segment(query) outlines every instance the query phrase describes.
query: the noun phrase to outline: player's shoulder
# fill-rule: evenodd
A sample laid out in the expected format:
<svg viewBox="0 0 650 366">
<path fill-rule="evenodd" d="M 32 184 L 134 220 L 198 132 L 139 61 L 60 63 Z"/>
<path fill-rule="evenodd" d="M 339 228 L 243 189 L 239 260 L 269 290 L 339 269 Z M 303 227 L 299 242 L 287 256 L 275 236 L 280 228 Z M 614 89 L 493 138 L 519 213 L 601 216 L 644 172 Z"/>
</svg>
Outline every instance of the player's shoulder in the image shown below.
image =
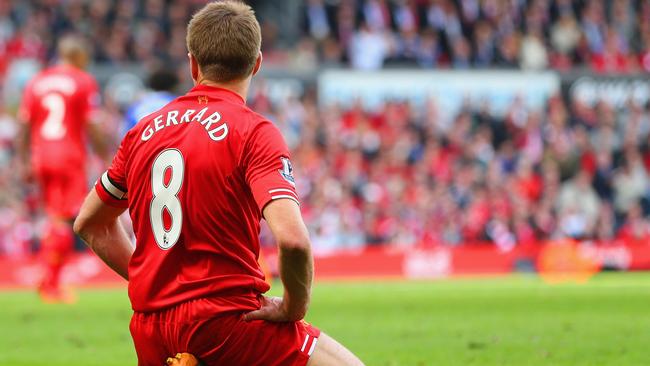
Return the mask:
<svg viewBox="0 0 650 366">
<path fill-rule="evenodd" d="M 127 132 L 127 137 L 129 133 L 136 135 L 144 128 L 149 125 L 151 121 L 157 116 L 164 115 L 168 110 L 175 109 L 177 110 L 181 107 L 177 104 L 180 97 L 176 97 L 164 104 L 163 106 L 156 109 L 149 113 L 145 114 L 140 118 L 136 122 L 132 128 Z M 135 119 L 137 116 L 142 114 L 142 110 L 140 110 L 143 106 L 140 102 L 143 102 L 140 100 L 139 103 L 136 103 L 130 107 L 127 113 Z"/>
<path fill-rule="evenodd" d="M 128 131 L 131 132 L 136 131 L 141 129 L 143 126 L 148 124 L 156 115 L 161 115 L 168 106 L 168 104 L 164 106 L 155 110 L 154 111 L 144 115 L 144 116 L 137 120 L 136 124 Z"/>
<path fill-rule="evenodd" d="M 261 114 L 253 110 L 252 108 L 245 104 L 238 104 L 235 105 L 237 115 L 236 117 L 238 122 L 233 124 L 240 127 L 244 133 L 249 134 L 260 128 L 276 128 L 275 124 L 271 122 L 268 118 Z"/>
<path fill-rule="evenodd" d="M 54 65 L 42 71 L 39 79 L 50 79 L 56 82 L 65 83 L 75 85 L 74 90 L 84 92 L 94 91 L 97 87 L 97 82 L 94 76 L 87 71 L 76 67 L 65 65 Z"/>
<path fill-rule="evenodd" d="M 71 73 L 76 80 L 86 86 L 90 86 L 93 87 L 97 85 L 97 81 L 95 77 L 89 72 L 88 71 L 76 68 L 73 68 L 71 72 Z"/>
<path fill-rule="evenodd" d="M 34 86 L 35 84 L 51 75 L 53 71 L 53 67 L 48 67 L 50 68 L 45 68 L 39 71 L 33 75 L 31 77 L 27 83 L 26 86 Z"/>
<path fill-rule="evenodd" d="M 72 94 L 77 88 L 74 80 L 66 74 L 62 73 L 59 67 L 55 66 L 51 66 L 45 68 L 34 74 L 26 84 L 25 87 L 28 92 L 38 95 L 42 95 L 51 90 L 59 90 L 64 92 L 67 94 Z"/>
<path fill-rule="evenodd" d="M 250 119 L 242 138 L 244 151 L 267 151 L 286 150 L 286 142 L 280 129 L 277 125 L 268 118 L 254 111 L 249 108 L 248 112 Z"/>
<path fill-rule="evenodd" d="M 226 108 L 224 111 L 224 119 L 227 123 L 232 136 L 238 136 L 235 140 L 241 145 L 242 149 L 246 150 L 258 145 L 264 145 L 270 143 L 282 143 L 282 135 L 279 129 L 270 119 L 255 111 L 250 107 L 244 104 L 232 104 L 234 109 Z"/>
<path fill-rule="evenodd" d="M 130 150 L 134 144 L 138 141 L 138 135 L 142 132 L 144 122 L 151 114 L 146 116 L 139 120 L 136 124 L 126 131 L 122 140 L 121 145 L 121 149 Z M 157 112 L 153 112 L 153 114 Z"/>
</svg>

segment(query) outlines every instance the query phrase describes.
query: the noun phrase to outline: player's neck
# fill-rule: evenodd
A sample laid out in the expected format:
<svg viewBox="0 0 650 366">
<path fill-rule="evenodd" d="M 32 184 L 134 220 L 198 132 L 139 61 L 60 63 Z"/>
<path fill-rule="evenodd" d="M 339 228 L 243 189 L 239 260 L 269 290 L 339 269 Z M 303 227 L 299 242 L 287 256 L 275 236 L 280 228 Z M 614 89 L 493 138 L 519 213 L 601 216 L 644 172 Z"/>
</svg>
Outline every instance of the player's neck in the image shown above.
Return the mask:
<svg viewBox="0 0 650 366">
<path fill-rule="evenodd" d="M 196 85 L 202 85 L 216 87 L 229 90 L 239 95 L 245 102 L 248 93 L 248 89 L 250 84 L 250 79 L 246 79 L 238 81 L 224 83 L 212 81 L 212 80 L 203 79 L 196 82 Z"/>
<path fill-rule="evenodd" d="M 82 70 L 84 69 L 84 67 L 76 63 L 69 60 L 63 59 L 61 59 L 58 63 L 58 65 L 70 68 Z"/>
</svg>

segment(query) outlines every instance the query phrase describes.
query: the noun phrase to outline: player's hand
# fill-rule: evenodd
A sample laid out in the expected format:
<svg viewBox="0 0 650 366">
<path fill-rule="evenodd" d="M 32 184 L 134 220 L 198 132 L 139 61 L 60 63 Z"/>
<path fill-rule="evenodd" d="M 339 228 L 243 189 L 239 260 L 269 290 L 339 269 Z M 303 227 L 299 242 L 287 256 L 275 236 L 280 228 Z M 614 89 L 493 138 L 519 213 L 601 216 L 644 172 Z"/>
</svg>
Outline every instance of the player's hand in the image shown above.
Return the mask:
<svg viewBox="0 0 650 366">
<path fill-rule="evenodd" d="M 260 309 L 245 314 L 243 318 L 245 321 L 258 320 L 264 320 L 274 322 L 288 322 L 300 320 L 305 316 L 305 312 L 295 313 L 297 314 L 291 314 L 285 301 L 280 297 L 273 297 L 261 296 L 262 305 Z"/>
</svg>

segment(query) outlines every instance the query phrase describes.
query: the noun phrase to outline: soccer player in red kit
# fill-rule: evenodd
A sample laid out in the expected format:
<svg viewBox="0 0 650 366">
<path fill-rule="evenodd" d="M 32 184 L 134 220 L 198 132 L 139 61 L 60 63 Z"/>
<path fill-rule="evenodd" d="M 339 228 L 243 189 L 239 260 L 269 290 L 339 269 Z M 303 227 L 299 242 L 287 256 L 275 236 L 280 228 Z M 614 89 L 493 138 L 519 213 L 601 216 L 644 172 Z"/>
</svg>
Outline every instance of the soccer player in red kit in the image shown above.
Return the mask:
<svg viewBox="0 0 650 366">
<path fill-rule="evenodd" d="M 194 16 L 188 27 L 187 42 L 191 75 L 195 85 L 189 92 L 141 120 L 124 138 L 110 168 L 98 179 L 95 189 L 90 192 L 75 223 L 75 230 L 108 265 L 129 281 L 129 295 L 134 312 L 130 327 L 140 366 L 157 366 L 178 352 L 188 352 L 207 365 L 361 365 L 360 361 L 347 349 L 303 320 L 310 300 L 313 266 L 308 234 L 301 217 L 288 149 L 278 129 L 269 121 L 246 107 L 245 100 L 251 79 L 261 66 L 261 37 L 259 25 L 251 8 L 241 2 L 223 1 L 208 4 Z M 279 246 L 280 272 L 285 294 L 280 298 L 263 296 L 269 287 L 258 264 L 260 221 L 263 217 L 267 222 Z M 128 207 L 132 218 L 137 245 L 132 248 L 117 218 Z"/>
<path fill-rule="evenodd" d="M 22 123 L 19 141 L 19 154 L 27 171 L 25 175 L 27 179 L 36 179 L 47 218 L 47 224 L 41 236 L 41 256 L 46 268 L 44 277 L 39 287 L 39 292 L 44 301 L 71 301 L 70 297 L 63 292 L 60 285 L 60 273 L 73 246 L 72 223 L 79 210 L 87 191 L 87 177 L 85 173 L 86 155 L 86 140 L 88 136 L 98 153 L 105 155 L 106 150 L 94 116 L 99 100 L 97 83 L 92 76 L 84 71 L 88 58 L 84 43 L 76 36 L 66 36 L 57 44 L 60 63 L 37 74 L 26 86 L 19 111 L 19 119 Z"/>
</svg>

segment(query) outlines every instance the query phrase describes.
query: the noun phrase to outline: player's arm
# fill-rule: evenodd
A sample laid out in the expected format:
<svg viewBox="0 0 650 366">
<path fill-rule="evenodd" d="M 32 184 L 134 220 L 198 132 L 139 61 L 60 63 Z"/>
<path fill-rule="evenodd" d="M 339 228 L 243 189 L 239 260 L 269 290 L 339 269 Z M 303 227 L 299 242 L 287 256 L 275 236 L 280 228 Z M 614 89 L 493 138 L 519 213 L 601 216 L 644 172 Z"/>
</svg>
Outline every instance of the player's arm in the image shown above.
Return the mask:
<svg viewBox="0 0 650 366">
<path fill-rule="evenodd" d="M 93 80 L 91 80 L 88 85 L 86 109 L 85 112 L 86 126 L 85 130 L 93 150 L 101 159 L 104 163 L 109 163 L 111 157 L 109 152 L 110 148 L 106 134 L 102 129 L 99 120 L 99 111 L 101 103 L 101 99 L 98 84 Z"/>
<path fill-rule="evenodd" d="M 246 174 L 246 178 L 255 199 L 276 240 L 279 250 L 279 261 L 280 275 L 284 288 L 283 298 L 263 297 L 262 308 L 245 316 L 245 320 L 260 319 L 275 321 L 293 321 L 301 319 L 305 316 L 309 304 L 313 270 L 313 263 L 308 232 L 302 219 L 288 149 L 280 131 L 270 122 L 262 122 L 252 131 L 243 151 L 242 161 Z"/>
<path fill-rule="evenodd" d="M 102 129 L 99 123 L 92 121 L 86 124 L 86 130 L 89 140 L 94 152 L 99 156 L 102 161 L 106 163 L 110 162 L 109 148 L 108 139 L 106 135 Z"/>
<path fill-rule="evenodd" d="M 23 174 L 26 179 L 31 179 L 30 142 L 31 144 L 31 120 L 32 108 L 34 103 L 31 91 L 31 84 L 28 84 L 24 89 L 21 101 L 17 115 L 18 124 L 19 126 L 15 148 L 22 167 L 24 170 Z"/>
<path fill-rule="evenodd" d="M 246 314 L 245 320 L 262 319 L 272 321 L 294 321 L 302 319 L 306 314 L 310 300 L 313 271 L 313 262 L 310 242 L 307 229 L 303 221 L 298 204 L 292 199 L 278 199 L 270 202 L 263 210 L 264 216 L 278 245 L 279 253 L 279 270 L 284 289 L 283 298 L 264 297 L 262 309 Z"/>
<path fill-rule="evenodd" d="M 105 263 L 121 276 L 128 280 L 128 263 L 134 250 L 118 218 L 128 207 L 128 193 L 126 189 L 125 161 L 129 154 L 129 140 L 127 135 L 120 146 L 110 168 L 100 177 L 82 205 L 80 212 L 74 224 L 74 230 Z"/>
<path fill-rule="evenodd" d="M 30 126 L 27 122 L 19 121 L 19 128 L 16 143 L 16 149 L 18 157 L 20 160 L 21 167 L 25 170 L 24 175 L 27 178 L 29 178 L 30 173 L 29 173 L 31 165 L 30 158 Z"/>
<path fill-rule="evenodd" d="M 270 202 L 264 209 L 264 216 L 277 243 L 279 251 L 279 267 L 280 277 L 284 287 L 283 301 L 284 311 L 289 320 L 298 320 L 305 317 L 310 299 L 313 276 L 313 260 L 311 250 L 311 245 L 307 229 L 303 221 L 298 204 L 290 199 L 279 199 Z"/>
<path fill-rule="evenodd" d="M 103 202 L 95 190 L 91 190 L 84 202 L 77 218 L 74 223 L 74 230 L 87 244 L 107 265 L 128 281 L 128 263 L 134 250 L 126 233 L 118 219 L 121 214 L 125 211 L 125 208 L 111 206 Z"/>
</svg>

